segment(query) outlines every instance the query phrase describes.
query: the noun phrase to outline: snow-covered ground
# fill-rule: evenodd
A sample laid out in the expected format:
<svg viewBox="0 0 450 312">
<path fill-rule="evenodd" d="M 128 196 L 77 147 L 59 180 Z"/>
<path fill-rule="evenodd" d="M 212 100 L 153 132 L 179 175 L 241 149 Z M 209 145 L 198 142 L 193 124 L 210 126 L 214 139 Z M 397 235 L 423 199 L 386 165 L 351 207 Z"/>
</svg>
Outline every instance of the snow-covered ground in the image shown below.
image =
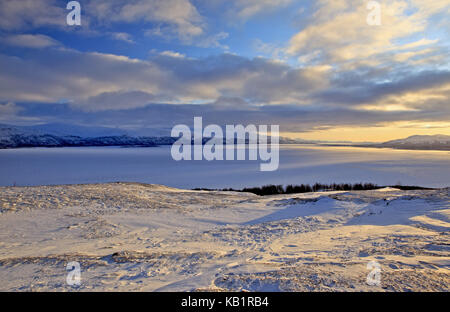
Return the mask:
<svg viewBox="0 0 450 312">
<path fill-rule="evenodd" d="M 373 191 L 309 193 L 260 197 L 245 193 L 193 191 L 175 189 L 162 186 L 131 183 L 0 188 L 0 291 L 190 291 L 194 290 L 271 291 L 449 291 L 450 284 L 450 189 L 431 191 L 404 191 L 389 189 Z M 81 266 L 81 285 L 77 287 L 66 285 L 67 263 L 77 261 Z M 366 266 L 375 260 L 381 268 L 381 284 L 372 286 L 367 284 L 367 276 L 374 270 Z"/>
</svg>

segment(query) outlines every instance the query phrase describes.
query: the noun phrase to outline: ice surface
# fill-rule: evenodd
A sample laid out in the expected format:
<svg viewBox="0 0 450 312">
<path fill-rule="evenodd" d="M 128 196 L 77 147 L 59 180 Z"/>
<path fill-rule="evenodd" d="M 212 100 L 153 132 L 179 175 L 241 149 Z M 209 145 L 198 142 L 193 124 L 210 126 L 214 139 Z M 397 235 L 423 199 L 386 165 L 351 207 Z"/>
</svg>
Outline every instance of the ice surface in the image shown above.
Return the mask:
<svg viewBox="0 0 450 312">
<path fill-rule="evenodd" d="M 41 148 L 10 150 L 0 150 L 0 186 L 95 183 L 123 181 L 161 184 L 181 188 L 239 188 L 257 186 L 268 184 L 335 183 L 348 183 L 369 182 L 381 185 L 397 185 L 398 181 L 406 185 L 416 185 L 434 187 L 450 186 L 450 151 L 419 151 L 342 147 L 320 147 L 308 145 L 285 145 L 280 148 L 280 168 L 273 172 L 259 172 L 259 161 L 187 161 L 175 162 L 170 155 L 170 147 L 165 146 L 153 148 Z"/>
</svg>

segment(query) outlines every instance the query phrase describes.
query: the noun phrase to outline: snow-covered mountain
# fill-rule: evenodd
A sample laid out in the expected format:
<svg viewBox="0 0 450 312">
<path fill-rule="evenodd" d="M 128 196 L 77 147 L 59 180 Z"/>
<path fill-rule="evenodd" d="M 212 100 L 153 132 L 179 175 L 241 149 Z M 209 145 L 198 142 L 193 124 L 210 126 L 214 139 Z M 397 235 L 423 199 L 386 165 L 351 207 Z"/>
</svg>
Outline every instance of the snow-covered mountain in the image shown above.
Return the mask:
<svg viewBox="0 0 450 312">
<path fill-rule="evenodd" d="M 158 129 L 148 128 L 137 131 L 133 130 L 127 131 L 119 128 L 95 127 L 65 124 L 55 124 L 57 123 L 31 126 L 16 126 L 0 124 L 0 148 L 41 147 L 89 146 L 142 146 L 171 145 L 178 139 L 170 137 L 170 130 L 166 129 Z M 314 142 L 297 139 L 292 139 L 280 137 L 279 144 L 311 144 Z M 210 138 L 203 138 L 203 143 L 207 142 Z"/>
<path fill-rule="evenodd" d="M 41 147 L 89 146 L 144 146 L 171 145 L 178 139 L 170 137 L 170 132 L 167 128 L 162 129 L 150 128 L 139 130 L 126 130 L 117 128 L 84 126 L 80 125 L 62 124 L 53 123 L 55 124 L 48 124 L 29 126 L 16 126 L 0 124 L 0 148 Z M 352 146 L 406 149 L 443 150 L 450 150 L 450 136 L 444 135 L 415 135 L 404 139 L 394 140 L 382 143 L 351 144 Z M 330 145 L 332 142 L 318 141 L 312 141 L 279 137 L 279 144 L 319 144 Z M 203 143 L 207 142 L 210 138 L 203 138 Z"/>
<path fill-rule="evenodd" d="M 351 146 L 359 147 L 382 148 L 404 149 L 411 150 L 450 150 L 450 136 L 444 135 L 415 135 L 407 138 L 394 140 L 389 141 L 381 143 L 375 143 L 353 144 Z"/>
<path fill-rule="evenodd" d="M 77 136 L 86 138 L 91 137 L 116 136 L 129 135 L 127 131 L 117 128 L 106 127 L 90 126 L 86 126 L 70 124 L 58 123 L 49 123 L 47 124 L 17 127 L 20 129 L 26 131 L 38 132 L 42 134 L 46 134 L 60 136 Z"/>
<path fill-rule="evenodd" d="M 107 133 L 107 128 L 91 128 L 85 127 L 69 126 L 67 130 L 63 131 L 51 126 L 42 126 L 20 127 L 5 125 L 0 125 L 0 148 L 42 147 L 58 147 L 81 146 L 144 146 L 148 147 L 158 145 L 171 144 L 175 139 L 168 137 L 134 137 L 122 134 L 121 135 L 88 136 L 94 134 Z M 69 135 L 71 129 L 79 135 Z M 80 136 L 83 132 L 86 136 Z"/>
<path fill-rule="evenodd" d="M 402 149 L 429 149 L 450 150 L 450 136 L 442 135 L 415 135 L 404 139 L 394 140 L 386 142 L 380 144 L 381 147 L 388 147 Z"/>
</svg>

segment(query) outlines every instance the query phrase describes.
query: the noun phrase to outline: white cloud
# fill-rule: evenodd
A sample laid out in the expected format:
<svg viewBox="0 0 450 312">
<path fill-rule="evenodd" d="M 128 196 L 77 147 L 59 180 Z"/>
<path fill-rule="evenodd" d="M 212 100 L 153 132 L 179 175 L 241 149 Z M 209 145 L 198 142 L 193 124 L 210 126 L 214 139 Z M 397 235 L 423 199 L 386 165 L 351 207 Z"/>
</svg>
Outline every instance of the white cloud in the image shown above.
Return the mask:
<svg viewBox="0 0 450 312">
<path fill-rule="evenodd" d="M 281 60 L 285 60 L 287 57 L 285 52 L 285 48 L 278 44 L 272 43 L 266 43 L 259 39 L 255 39 L 253 42 L 253 46 L 255 50 L 261 53 L 265 56 L 267 56 L 274 59 Z"/>
<path fill-rule="evenodd" d="M 147 22 L 159 24 L 159 29 L 165 30 L 165 34 L 170 35 L 174 34 L 183 40 L 187 40 L 204 33 L 204 24 L 202 16 L 200 15 L 195 6 L 191 4 L 189 0 L 132 0 L 128 1 L 114 0 L 97 0 L 88 2 L 86 9 L 93 18 L 104 24 L 108 24 L 116 22 L 124 22 L 128 23 Z"/>
<path fill-rule="evenodd" d="M 185 55 L 178 52 L 170 51 L 162 51 L 164 52 L 160 52 L 160 55 L 172 57 L 177 58 L 183 58 L 187 57 Z"/>
<path fill-rule="evenodd" d="M 127 33 L 121 32 L 114 32 L 110 34 L 112 38 L 117 40 L 122 41 L 133 44 L 135 43 L 131 35 Z"/>
<path fill-rule="evenodd" d="M 202 0 L 194 1 L 199 4 L 217 12 L 228 19 L 233 22 L 240 21 L 245 21 L 257 15 L 270 13 L 277 9 L 283 8 L 295 2 L 294 0 L 208 0 L 206 1 Z"/>
<path fill-rule="evenodd" d="M 87 0 L 81 2 L 82 24 L 84 32 L 95 33 L 92 29 L 97 26 L 110 27 L 116 23 L 152 23 L 165 30 L 165 35 L 170 35 L 184 41 L 188 41 L 195 37 L 203 34 L 206 26 L 203 18 L 189 0 L 131 0 L 127 1 L 117 0 Z M 56 0 L 1 0 L 0 5 L 0 29 L 8 31 L 20 31 L 42 27 L 56 27 L 67 30 L 71 30 L 66 23 L 67 10 L 64 2 Z M 132 40 L 128 34 L 120 32 L 107 32 L 112 38 L 132 43 Z"/>
<path fill-rule="evenodd" d="M 208 48 L 208 47 L 219 48 L 226 50 L 230 49 L 229 48 L 228 46 L 221 43 L 219 42 L 229 37 L 229 34 L 225 32 L 219 32 L 219 33 L 205 37 L 193 43 L 197 46 Z"/>
<path fill-rule="evenodd" d="M 30 34 L 20 34 L 16 35 L 10 35 L 2 38 L 2 42 L 9 45 L 14 46 L 30 48 L 44 48 L 56 46 L 60 45 L 60 43 L 52 38 L 45 35 L 37 34 L 36 35 Z"/>
<path fill-rule="evenodd" d="M 382 26 L 372 26 L 367 24 L 366 19 L 369 12 L 366 7 L 366 2 L 359 0 L 319 0 L 316 6 L 316 10 L 307 26 L 291 38 L 287 51 L 289 55 L 299 57 L 299 61 L 311 61 L 339 65 L 346 64 L 347 68 L 356 68 L 352 65 L 358 66 L 363 63 L 370 66 L 379 66 L 382 61 L 395 61 L 395 58 L 385 59 L 386 54 L 400 50 L 415 49 L 414 53 L 422 45 L 436 42 L 433 37 L 428 39 L 426 31 L 431 16 L 443 8 L 448 0 L 441 1 L 426 8 L 425 1 L 419 0 L 414 0 L 410 3 L 400 0 L 388 0 L 380 2 Z M 401 57 L 396 60 L 405 59 Z"/>
<path fill-rule="evenodd" d="M 64 49 L 52 49 L 44 51 L 38 50 L 26 58 L 0 55 L 0 102 L 45 102 L 56 103 L 63 100 L 71 102 L 75 106 L 91 111 L 129 109 L 144 106 L 151 102 L 172 104 L 191 103 L 214 103 L 222 108 L 239 105 L 286 105 L 328 107 L 347 107 L 351 109 L 358 107 L 397 107 L 402 104 L 405 108 L 440 107 L 448 104 L 450 77 L 449 71 L 424 71 L 416 74 L 413 70 L 386 76 L 386 72 L 373 70 L 365 72 L 359 71 L 338 72 L 328 65 L 320 65 L 295 68 L 285 63 L 263 58 L 250 59 L 230 54 L 226 54 L 198 59 L 186 57 L 174 51 L 166 51 L 152 54 L 147 61 L 112 54 L 92 53 L 85 53 Z M 379 83 L 380 79 L 390 78 L 390 81 Z M 411 57 L 400 55 L 399 58 Z"/>
<path fill-rule="evenodd" d="M 66 11 L 64 6 L 58 5 L 57 0 L 2 0 L 0 3 L 0 29 L 11 31 L 47 26 L 61 26 L 66 25 Z"/>
<path fill-rule="evenodd" d="M 269 11 L 277 8 L 284 7 L 292 3 L 292 0 L 234 0 L 233 3 L 238 16 L 243 19 L 247 19 L 255 15 Z"/>
<path fill-rule="evenodd" d="M 141 101 L 142 106 L 147 102 L 135 95 L 149 94 L 156 100 L 166 99 L 172 103 L 188 103 L 200 101 L 210 102 L 222 96 L 247 98 L 250 102 L 280 103 L 288 101 L 298 102 L 311 92 L 327 85 L 327 71 L 317 68 L 294 69 L 285 64 L 260 58 L 249 59 L 229 54 L 200 59 L 187 58 L 172 51 L 167 51 L 154 55 L 147 61 L 139 60 L 117 55 L 96 53 L 85 53 L 64 49 L 55 49 L 37 53 L 25 58 L 0 55 L 0 88 L 1 100 L 44 102 L 56 102 L 65 99 L 81 105 L 87 104 L 91 106 L 99 105 L 99 109 L 137 107 L 138 103 L 128 103 L 124 97 L 119 97 L 124 104 L 100 104 L 100 100 L 111 101 L 115 95 L 133 91 L 140 92 L 132 95 Z"/>
<path fill-rule="evenodd" d="M 145 92 L 139 91 L 116 91 L 114 92 L 106 92 L 93 96 L 81 101 L 73 103 L 73 106 L 80 108 L 85 111 L 92 111 L 115 110 L 130 109 L 147 106 L 151 101 L 157 100 L 157 98 L 151 94 Z"/>
</svg>

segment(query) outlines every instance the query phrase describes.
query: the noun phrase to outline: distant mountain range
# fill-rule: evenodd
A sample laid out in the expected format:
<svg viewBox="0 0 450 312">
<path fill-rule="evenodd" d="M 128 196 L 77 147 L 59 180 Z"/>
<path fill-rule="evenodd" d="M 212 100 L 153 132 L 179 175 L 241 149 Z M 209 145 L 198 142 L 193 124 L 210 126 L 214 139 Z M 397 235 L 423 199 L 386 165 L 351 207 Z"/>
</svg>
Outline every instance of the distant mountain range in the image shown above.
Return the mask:
<svg viewBox="0 0 450 312">
<path fill-rule="evenodd" d="M 65 131 L 54 125 L 30 126 L 24 127 L 18 126 L 0 125 L 0 148 L 45 147 L 70 147 L 93 146 L 132 146 L 151 147 L 166 144 L 171 144 L 176 140 L 169 137 L 133 137 L 127 135 L 121 130 L 98 127 L 94 128 L 79 126 L 68 126 Z M 70 134 L 72 130 L 76 135 Z"/>
<path fill-rule="evenodd" d="M 415 135 L 407 138 L 389 141 L 382 143 L 373 143 L 358 145 L 354 145 L 352 146 L 366 147 L 389 148 L 399 149 L 418 150 L 450 150 L 450 136 L 444 135 Z"/>
<path fill-rule="evenodd" d="M 151 133 L 156 135 L 148 136 L 137 135 L 138 131 L 128 131 L 116 128 L 100 127 L 92 127 L 76 125 L 62 124 L 47 124 L 31 126 L 17 126 L 0 124 L 0 149 L 11 148 L 34 147 L 60 147 L 105 146 L 144 147 L 151 147 L 161 145 L 171 145 L 178 139 L 162 134 L 171 133 L 166 129 L 145 129 L 145 133 Z M 416 135 L 403 139 L 390 141 L 382 143 L 351 144 L 350 146 L 404 149 L 439 150 L 450 150 L 450 136 L 443 135 L 421 136 Z M 280 137 L 279 144 L 311 144 L 334 145 L 332 142 L 316 141 L 310 141 L 299 139 L 293 139 Z M 209 140 L 209 138 L 204 138 L 203 143 Z"/>
<path fill-rule="evenodd" d="M 25 132 L 31 132 L 59 136 L 75 136 L 87 138 L 88 137 L 120 136 L 129 135 L 129 132 L 118 128 L 105 127 L 101 127 L 83 126 L 70 124 L 56 123 L 49 123 L 47 124 L 36 125 L 30 126 L 9 126 Z M 0 128 L 2 128 L 1 124 Z"/>
<path fill-rule="evenodd" d="M 172 145 L 177 139 L 164 134 L 170 133 L 170 129 L 154 129 L 150 128 L 137 131 L 126 131 L 118 128 L 98 127 L 92 127 L 75 125 L 55 124 L 47 124 L 31 126 L 17 126 L 0 124 L 0 149 L 11 148 L 36 147 L 65 147 L 98 146 L 151 147 L 161 145 Z M 314 144 L 314 142 L 297 139 L 280 138 L 279 144 Z M 138 133 L 151 133 L 156 135 L 150 136 L 135 135 Z M 203 138 L 203 143 L 207 142 L 210 138 Z"/>
</svg>

